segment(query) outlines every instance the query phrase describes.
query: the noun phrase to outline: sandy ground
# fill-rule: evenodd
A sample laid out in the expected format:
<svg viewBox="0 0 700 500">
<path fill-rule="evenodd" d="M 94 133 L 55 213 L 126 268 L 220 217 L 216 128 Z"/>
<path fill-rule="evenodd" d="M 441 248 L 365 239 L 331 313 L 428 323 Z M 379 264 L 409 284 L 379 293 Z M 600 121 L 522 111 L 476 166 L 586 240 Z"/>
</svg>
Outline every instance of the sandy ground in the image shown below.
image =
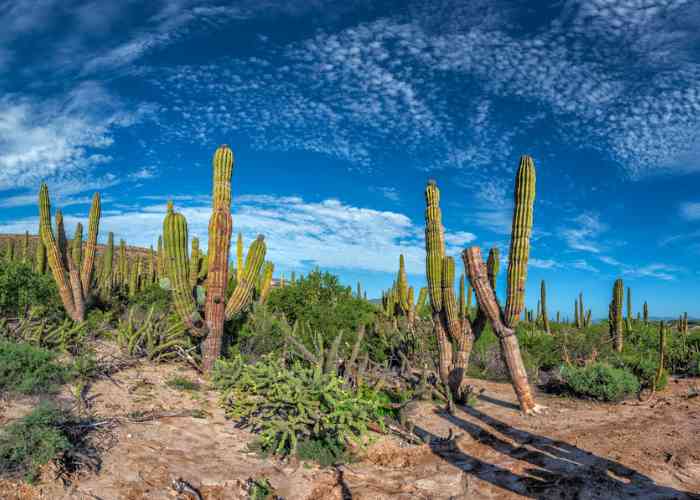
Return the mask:
<svg viewBox="0 0 700 500">
<path fill-rule="evenodd" d="M 143 363 L 92 384 L 87 395 L 97 419 L 129 415 L 134 418 L 154 412 L 174 413 L 196 409 L 203 418 L 187 416 L 166 417 L 147 422 L 122 422 L 108 433 L 111 448 L 105 452 L 100 473 L 85 473 L 66 488 L 52 478 L 50 466 L 36 487 L 0 480 L 0 499 L 91 499 L 118 500 L 193 498 L 170 488 L 173 478 L 181 477 L 201 492 L 203 499 L 248 499 L 246 480 L 268 478 L 279 496 L 288 500 L 395 499 L 506 499 L 527 498 L 580 499 L 700 499 L 700 397 L 688 397 L 700 379 L 672 379 L 668 387 L 648 403 L 605 404 L 539 395 L 538 402 L 549 407 L 545 416 L 525 417 L 518 412 L 514 393 L 508 384 L 472 381 L 483 392 L 475 408 L 459 408 L 454 416 L 429 403 L 412 403 L 410 414 L 417 431 L 433 442 L 412 446 L 390 436 L 379 436 L 361 461 L 334 469 L 321 469 L 311 464 L 264 459 L 246 450 L 253 437 L 224 418 L 213 391 L 183 392 L 166 387 L 164 381 L 176 374 L 196 380 L 196 373 L 182 366 Z M 0 425 L 29 411 L 35 399 L 8 399 L 0 404 Z M 59 396 L 63 404 L 71 404 L 68 390 Z M 441 441 L 451 430 L 454 438 L 451 442 Z"/>
</svg>

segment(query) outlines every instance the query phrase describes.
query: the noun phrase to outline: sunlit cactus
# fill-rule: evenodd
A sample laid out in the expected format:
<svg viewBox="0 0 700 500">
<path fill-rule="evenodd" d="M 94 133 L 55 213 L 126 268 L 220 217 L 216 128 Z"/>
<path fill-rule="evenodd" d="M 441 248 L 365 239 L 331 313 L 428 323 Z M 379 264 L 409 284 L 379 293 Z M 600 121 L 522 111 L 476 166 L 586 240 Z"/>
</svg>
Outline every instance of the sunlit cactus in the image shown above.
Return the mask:
<svg viewBox="0 0 700 500">
<path fill-rule="evenodd" d="M 550 334 L 551 332 L 550 328 L 548 315 L 547 311 L 546 294 L 546 287 L 545 282 L 543 279 L 541 282 L 540 298 L 541 306 L 541 315 L 543 327 L 546 333 Z"/>
<path fill-rule="evenodd" d="M 243 255 L 244 249 L 242 233 L 239 232 L 237 237 L 236 252 L 236 279 L 238 283 L 241 280 L 243 275 L 243 261 L 244 257 Z"/>
<path fill-rule="evenodd" d="M 492 288 L 496 293 L 497 287 L 497 280 L 500 269 L 500 251 L 496 246 L 490 249 L 487 261 L 487 267 L 489 280 Z"/>
<path fill-rule="evenodd" d="M 34 267 L 35 272 L 43 275 L 46 271 L 46 248 L 43 243 L 40 236 L 36 242 L 35 254 Z"/>
<path fill-rule="evenodd" d="M 4 260 L 7 262 L 12 262 L 14 259 L 14 242 L 12 238 L 8 238 L 6 242 L 5 247 Z"/>
<path fill-rule="evenodd" d="M 194 289 L 197 285 L 200 269 L 201 262 L 199 246 L 199 238 L 192 238 L 191 243 L 191 248 L 189 266 L 189 278 L 190 288 Z"/>
<path fill-rule="evenodd" d="M 262 304 L 266 303 L 271 287 L 274 270 L 274 265 L 272 262 L 266 261 L 262 272 L 260 276 L 258 290 L 259 288 L 259 302 Z"/>
<path fill-rule="evenodd" d="M 626 328 L 629 333 L 632 329 L 632 307 L 631 288 L 627 286 L 627 297 L 626 320 Z"/>
<path fill-rule="evenodd" d="M 95 195 L 89 215 L 89 226 L 88 241 L 86 247 L 89 252 L 92 248 L 92 257 L 82 258 L 82 227 L 77 231 L 72 250 L 72 255 L 68 255 L 68 251 L 62 214 L 57 209 L 56 214 L 57 237 L 54 236 L 51 224 L 51 211 L 49 194 L 47 184 L 42 184 L 39 195 L 40 225 L 40 237 L 46 249 L 49 264 L 63 304 L 68 315 L 75 321 L 83 321 L 85 317 L 85 303 L 90 298 L 92 283 L 92 276 L 94 265 L 94 250 L 99 230 L 100 209 L 99 195 Z M 84 265 L 80 268 L 81 260 Z"/>
<path fill-rule="evenodd" d="M 613 290 L 613 299 L 611 305 L 611 309 L 612 331 L 614 338 L 614 346 L 616 351 L 622 352 L 623 346 L 623 311 L 624 291 L 624 287 L 622 279 L 616 279 Z"/>
<path fill-rule="evenodd" d="M 259 235 L 249 248 L 243 268 L 243 273 L 226 305 L 225 314 L 226 319 L 230 319 L 242 311 L 250 302 L 255 284 L 259 275 L 264 261 L 266 251 L 266 247 L 263 235 Z"/>
<path fill-rule="evenodd" d="M 398 304 L 403 314 L 407 315 L 410 308 L 408 301 L 408 282 L 404 257 L 401 253 L 399 260 L 399 269 L 397 281 Z"/>
<path fill-rule="evenodd" d="M 444 237 L 441 219 L 441 211 L 439 206 L 440 194 L 436 182 L 430 179 L 425 191 L 426 206 L 425 217 L 426 224 L 425 233 L 426 255 L 426 270 L 428 285 L 429 295 L 433 312 L 438 314 L 442 309 L 442 291 L 441 287 L 442 279 L 442 261 L 444 253 Z"/>
<path fill-rule="evenodd" d="M 26 230 L 22 241 L 22 251 L 21 255 L 22 263 L 27 264 L 29 261 L 29 232 L 27 231 Z"/>
<path fill-rule="evenodd" d="M 648 303 L 645 301 L 643 305 L 643 321 L 645 326 L 648 326 L 649 322 L 649 314 Z"/>
<path fill-rule="evenodd" d="M 113 287 L 113 269 L 114 247 L 114 236 L 112 232 L 109 232 L 107 242 L 102 257 L 102 261 L 101 272 L 99 278 L 99 288 L 101 297 L 106 300 L 110 298 Z"/>
</svg>

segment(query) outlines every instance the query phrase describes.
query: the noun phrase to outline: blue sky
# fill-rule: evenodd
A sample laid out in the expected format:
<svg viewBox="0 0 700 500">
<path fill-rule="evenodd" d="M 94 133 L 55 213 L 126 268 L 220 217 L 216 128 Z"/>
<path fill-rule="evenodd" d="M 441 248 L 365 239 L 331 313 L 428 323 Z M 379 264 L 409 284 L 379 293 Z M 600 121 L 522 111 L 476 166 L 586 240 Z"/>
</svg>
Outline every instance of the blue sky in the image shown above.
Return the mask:
<svg viewBox="0 0 700 500">
<path fill-rule="evenodd" d="M 700 5 L 695 0 L 407 1 L 244 0 L 228 4 L 207 0 L 92 2 L 65 0 L 0 0 L 0 232 L 36 231 L 38 184 L 47 180 L 56 206 L 64 207 L 69 225 L 85 215 L 94 189 L 104 194 L 102 236 L 111 230 L 132 244 L 151 245 L 158 235 L 168 197 L 187 215 L 192 233 L 206 238 L 213 149 L 223 142 L 234 148 L 234 231 L 242 231 L 248 243 L 258 232 L 266 235 L 269 255 L 281 273 L 305 272 L 317 264 L 336 273 L 349 285 L 361 280 L 373 297 L 390 285 L 401 252 L 405 254 L 412 284 L 424 284 L 423 190 L 428 177 L 439 181 L 449 252 L 456 255 L 465 245 L 498 246 L 507 255 L 514 171 L 521 153 L 534 156 L 537 168 L 537 198 L 527 301 L 534 308 L 540 278 L 548 281 L 550 310 L 569 315 L 580 290 L 597 318 L 606 315 L 613 279 L 621 276 L 632 288 L 636 309 L 647 299 L 653 315 L 700 314 Z"/>
</svg>

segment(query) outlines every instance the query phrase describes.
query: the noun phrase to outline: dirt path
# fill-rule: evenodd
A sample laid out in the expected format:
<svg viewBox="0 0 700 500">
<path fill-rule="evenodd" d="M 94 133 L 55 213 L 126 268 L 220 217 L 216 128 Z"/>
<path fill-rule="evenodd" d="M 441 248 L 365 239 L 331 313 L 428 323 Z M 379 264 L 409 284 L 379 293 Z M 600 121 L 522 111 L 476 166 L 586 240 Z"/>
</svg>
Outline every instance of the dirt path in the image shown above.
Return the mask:
<svg viewBox="0 0 700 500">
<path fill-rule="evenodd" d="M 115 383 L 103 379 L 91 386 L 92 410 L 101 417 L 129 415 L 135 418 L 151 412 L 175 412 L 195 409 L 205 418 L 167 417 L 148 422 L 125 422 L 114 429 L 115 445 L 104 455 L 101 473 L 80 478 L 69 491 L 48 480 L 34 488 L 0 481 L 0 499 L 178 499 L 170 484 L 173 478 L 181 477 L 200 490 L 204 499 L 246 499 L 246 480 L 266 478 L 286 500 L 397 499 L 493 499 L 528 498 L 597 499 L 638 498 L 651 499 L 700 498 L 700 397 L 688 398 L 689 389 L 700 380 L 674 380 L 652 403 L 608 405 L 543 396 L 538 399 L 550 408 L 543 417 L 527 418 L 519 415 L 510 385 L 473 380 L 475 386 L 484 389 L 476 408 L 459 409 L 454 416 L 429 403 L 414 404 L 410 413 L 417 430 L 433 443 L 411 447 L 393 438 L 381 437 L 362 461 L 333 470 L 297 463 L 284 464 L 249 453 L 246 448 L 253 436 L 232 426 L 217 406 L 215 392 L 184 392 L 168 388 L 164 381 L 177 373 L 194 379 L 196 374 L 182 367 L 143 364 L 114 375 Z M 0 406 L 0 421 L 18 415 L 18 408 L 29 408 L 26 399 Z M 440 442 L 452 429 L 454 441 Z M 67 392 L 61 396 L 67 405 Z"/>
</svg>

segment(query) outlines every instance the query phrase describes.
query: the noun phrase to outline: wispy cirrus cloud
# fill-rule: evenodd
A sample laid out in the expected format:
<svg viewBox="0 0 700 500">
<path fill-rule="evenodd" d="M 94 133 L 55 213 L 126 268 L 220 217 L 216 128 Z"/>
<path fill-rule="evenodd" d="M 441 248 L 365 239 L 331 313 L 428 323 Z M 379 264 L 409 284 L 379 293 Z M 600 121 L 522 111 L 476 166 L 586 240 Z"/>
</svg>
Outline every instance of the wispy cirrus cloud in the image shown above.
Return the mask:
<svg viewBox="0 0 700 500">
<path fill-rule="evenodd" d="M 583 213 L 572 220 L 571 225 L 559 230 L 569 249 L 599 254 L 601 251 L 601 245 L 598 241 L 598 237 L 607 229 L 607 225 L 601 222 L 599 214 L 593 213 Z"/>
</svg>

